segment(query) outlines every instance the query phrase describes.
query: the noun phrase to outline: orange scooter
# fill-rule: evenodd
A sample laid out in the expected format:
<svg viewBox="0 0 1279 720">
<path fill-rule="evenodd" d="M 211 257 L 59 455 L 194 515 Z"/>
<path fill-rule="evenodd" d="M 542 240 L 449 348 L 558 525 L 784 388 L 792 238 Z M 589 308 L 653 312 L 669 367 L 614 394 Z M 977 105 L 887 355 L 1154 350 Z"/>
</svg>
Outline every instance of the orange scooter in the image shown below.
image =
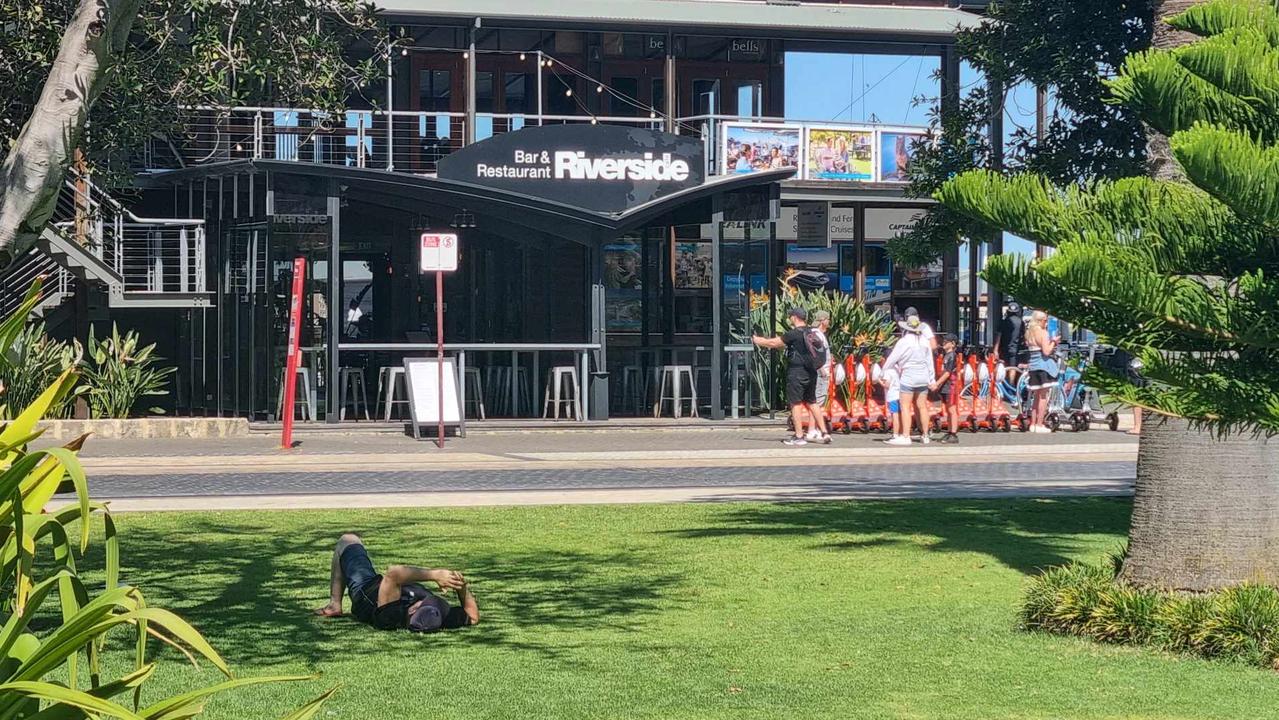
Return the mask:
<svg viewBox="0 0 1279 720">
<path fill-rule="evenodd" d="M 999 359 L 992 350 L 987 353 L 985 363 L 988 377 L 987 406 L 986 416 L 989 430 L 996 431 L 1011 432 L 1012 418 L 1000 394 L 999 385 L 1001 379 L 999 371 Z"/>
<path fill-rule="evenodd" d="M 959 425 L 961 429 L 974 433 L 979 430 L 978 405 L 980 397 L 980 381 L 978 369 L 977 350 L 971 350 L 966 353 L 963 362 L 957 362 L 956 366 L 957 370 L 962 376 L 960 385 L 967 385 L 969 389 L 969 400 L 966 414 L 961 414 Z"/>
</svg>

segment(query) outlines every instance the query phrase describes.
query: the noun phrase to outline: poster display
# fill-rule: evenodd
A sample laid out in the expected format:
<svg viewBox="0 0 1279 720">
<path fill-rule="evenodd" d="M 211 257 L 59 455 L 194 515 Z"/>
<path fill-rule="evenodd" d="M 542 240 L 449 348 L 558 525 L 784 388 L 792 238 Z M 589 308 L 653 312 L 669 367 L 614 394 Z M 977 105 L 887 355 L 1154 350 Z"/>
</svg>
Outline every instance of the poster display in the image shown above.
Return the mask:
<svg viewBox="0 0 1279 720">
<path fill-rule="evenodd" d="M 785 124 L 735 123 L 724 123 L 722 127 L 721 166 L 724 173 L 750 173 L 773 169 L 794 168 L 799 169 L 801 165 L 802 136 L 802 126 Z"/>
<path fill-rule="evenodd" d="M 915 131 L 881 131 L 879 146 L 879 180 L 883 182 L 907 182 L 909 166 L 916 144 L 928 138 L 928 134 Z"/>
<path fill-rule="evenodd" d="M 684 242 L 675 244 L 674 266 L 675 276 L 675 289 L 711 289 L 712 252 L 711 243 L 693 242 Z"/>
<path fill-rule="evenodd" d="M 605 303 L 606 328 L 610 331 L 623 332 L 636 332 L 642 330 L 642 297 L 607 297 Z"/>
<path fill-rule="evenodd" d="M 640 245 L 636 243 L 618 243 L 616 244 L 606 244 L 603 249 L 605 285 L 608 290 L 642 290 L 642 257 Z"/>
<path fill-rule="evenodd" d="M 870 129 L 808 127 L 806 131 L 805 149 L 806 165 L 805 178 L 815 180 L 868 181 L 874 180 L 874 132 Z"/>
</svg>

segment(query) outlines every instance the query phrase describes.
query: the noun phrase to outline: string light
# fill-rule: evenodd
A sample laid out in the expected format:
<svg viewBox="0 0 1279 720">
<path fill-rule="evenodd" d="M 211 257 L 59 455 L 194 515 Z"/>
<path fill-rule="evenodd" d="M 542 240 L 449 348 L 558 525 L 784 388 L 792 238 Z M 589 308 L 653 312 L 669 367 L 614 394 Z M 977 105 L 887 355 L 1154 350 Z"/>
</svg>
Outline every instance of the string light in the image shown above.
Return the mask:
<svg viewBox="0 0 1279 720">
<path fill-rule="evenodd" d="M 572 89 L 568 88 L 565 93 L 566 97 L 572 97 L 573 93 Z"/>
<path fill-rule="evenodd" d="M 605 90 L 604 89 L 603 85 L 597 85 L 596 89 L 597 93 L 601 93 Z"/>
<path fill-rule="evenodd" d="M 469 59 L 469 52 L 463 52 L 462 56 L 464 60 L 465 59 Z"/>
<path fill-rule="evenodd" d="M 519 58 L 522 61 L 526 60 L 526 54 L 524 53 L 520 53 Z"/>
<path fill-rule="evenodd" d="M 402 56 L 407 56 L 408 54 L 408 49 L 406 48 L 402 48 L 401 53 Z"/>
<path fill-rule="evenodd" d="M 592 117 L 591 120 L 591 124 L 594 125 L 598 124 L 598 120 L 596 117 Z"/>
</svg>

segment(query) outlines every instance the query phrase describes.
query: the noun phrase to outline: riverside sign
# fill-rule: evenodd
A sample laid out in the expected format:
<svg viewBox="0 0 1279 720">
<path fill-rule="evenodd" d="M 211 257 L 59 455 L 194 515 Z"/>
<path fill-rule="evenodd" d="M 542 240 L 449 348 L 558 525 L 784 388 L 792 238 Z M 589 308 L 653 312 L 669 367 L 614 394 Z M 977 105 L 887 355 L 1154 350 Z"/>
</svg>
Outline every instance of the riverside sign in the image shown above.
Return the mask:
<svg viewBox="0 0 1279 720">
<path fill-rule="evenodd" d="M 581 124 L 532 127 L 500 135 L 461 149 L 438 161 L 438 177 L 529 195 L 598 212 L 619 213 L 667 195 L 700 185 L 705 179 L 705 154 L 700 140 L 645 129 L 622 126 Z"/>
</svg>

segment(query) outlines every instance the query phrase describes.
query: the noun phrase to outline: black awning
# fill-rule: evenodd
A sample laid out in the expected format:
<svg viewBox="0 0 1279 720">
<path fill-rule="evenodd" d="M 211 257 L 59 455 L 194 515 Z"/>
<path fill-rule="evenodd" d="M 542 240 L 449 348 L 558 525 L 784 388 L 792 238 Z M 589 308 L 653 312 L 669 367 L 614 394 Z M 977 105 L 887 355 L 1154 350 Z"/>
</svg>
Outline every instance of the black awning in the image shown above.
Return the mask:
<svg viewBox="0 0 1279 720">
<path fill-rule="evenodd" d="M 620 213 L 601 213 L 530 195 L 452 180 L 382 170 L 279 160 L 257 160 L 247 159 L 216 163 L 144 176 L 139 180 L 143 187 L 165 186 L 206 178 L 256 172 L 328 178 L 363 196 L 377 196 L 381 204 L 415 213 L 426 207 L 466 210 L 476 215 L 514 224 L 548 234 L 583 243 L 610 239 L 629 230 L 647 226 L 710 222 L 717 196 L 744 189 L 778 183 L 794 175 L 794 168 L 721 176 L 699 185 L 673 193 Z"/>
</svg>

